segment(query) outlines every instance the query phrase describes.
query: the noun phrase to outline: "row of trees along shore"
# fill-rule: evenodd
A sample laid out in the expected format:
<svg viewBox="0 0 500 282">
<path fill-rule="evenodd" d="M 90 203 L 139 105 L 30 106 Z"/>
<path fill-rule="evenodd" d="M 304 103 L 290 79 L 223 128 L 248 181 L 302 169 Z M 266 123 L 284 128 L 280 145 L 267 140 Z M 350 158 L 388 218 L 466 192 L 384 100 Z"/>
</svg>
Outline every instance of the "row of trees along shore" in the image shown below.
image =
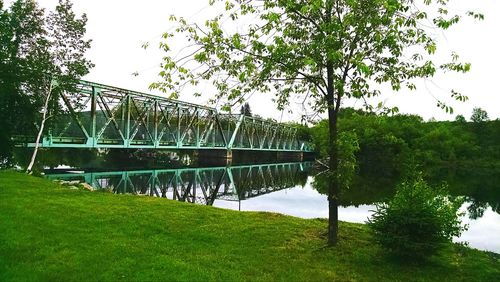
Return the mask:
<svg viewBox="0 0 500 282">
<path fill-rule="evenodd" d="M 399 171 L 398 167 L 402 164 L 410 162 L 417 163 L 423 166 L 469 166 L 491 168 L 498 167 L 500 158 L 500 119 L 489 120 L 486 112 L 478 107 L 474 109 L 469 122 L 461 115 L 457 115 L 454 121 L 424 121 L 420 116 L 399 114 L 391 116 L 374 114 L 350 108 L 346 108 L 339 112 L 339 131 L 354 133 L 356 141 L 359 145 L 359 150 L 355 153 L 358 166 L 367 172 L 372 172 L 382 176 L 393 176 L 394 171 Z M 303 136 L 313 143 L 315 149 L 321 157 L 328 157 L 328 120 L 322 120 L 310 128 L 302 128 Z"/>
</svg>

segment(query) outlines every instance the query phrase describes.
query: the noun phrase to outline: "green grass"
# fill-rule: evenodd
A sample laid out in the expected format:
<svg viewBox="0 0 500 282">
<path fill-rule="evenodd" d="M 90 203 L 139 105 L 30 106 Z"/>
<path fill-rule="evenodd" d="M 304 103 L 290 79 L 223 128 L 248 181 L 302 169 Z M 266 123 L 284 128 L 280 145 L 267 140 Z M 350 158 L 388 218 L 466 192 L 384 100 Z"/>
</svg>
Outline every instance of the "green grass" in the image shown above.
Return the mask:
<svg viewBox="0 0 500 282">
<path fill-rule="evenodd" d="M 72 190 L 44 179 L 8 171 L 0 173 L 0 281 L 25 280 L 66 281 L 121 280 L 243 280 L 284 281 L 311 280 L 330 281 L 334 280 L 373 281 L 390 280 L 481 281 L 498 281 L 500 277 L 500 262 L 498 258 L 483 252 L 453 245 L 426 263 L 405 264 L 387 257 L 381 249 L 372 243 L 371 237 L 365 226 L 360 224 L 340 223 L 340 242 L 336 248 L 325 248 L 326 220 L 306 220 L 272 213 L 238 212 L 156 198 Z"/>
</svg>

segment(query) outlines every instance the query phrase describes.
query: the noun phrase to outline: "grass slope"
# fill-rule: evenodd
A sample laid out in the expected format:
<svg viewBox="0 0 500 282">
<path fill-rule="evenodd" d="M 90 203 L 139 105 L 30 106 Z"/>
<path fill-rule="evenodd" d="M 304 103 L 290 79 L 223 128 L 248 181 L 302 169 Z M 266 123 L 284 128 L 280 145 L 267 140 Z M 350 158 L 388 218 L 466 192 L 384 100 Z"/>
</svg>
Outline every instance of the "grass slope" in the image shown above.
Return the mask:
<svg viewBox="0 0 500 282">
<path fill-rule="evenodd" d="M 369 281 L 391 280 L 492 281 L 500 279 L 500 261 L 491 255 L 478 251 L 452 245 L 439 256 L 424 264 L 401 264 L 384 256 L 383 251 L 373 244 L 365 226 L 357 224 L 340 223 L 341 242 L 334 248 L 325 248 L 324 232 L 327 224 L 325 220 L 307 220 L 270 213 L 240 212 L 184 203 L 158 198 L 111 194 L 67 189 L 47 180 L 13 172 L 0 172 L 0 281 L 25 280 L 70 281 L 117 280 L 274 280 L 294 281 L 299 280 L 346 280 Z"/>
</svg>

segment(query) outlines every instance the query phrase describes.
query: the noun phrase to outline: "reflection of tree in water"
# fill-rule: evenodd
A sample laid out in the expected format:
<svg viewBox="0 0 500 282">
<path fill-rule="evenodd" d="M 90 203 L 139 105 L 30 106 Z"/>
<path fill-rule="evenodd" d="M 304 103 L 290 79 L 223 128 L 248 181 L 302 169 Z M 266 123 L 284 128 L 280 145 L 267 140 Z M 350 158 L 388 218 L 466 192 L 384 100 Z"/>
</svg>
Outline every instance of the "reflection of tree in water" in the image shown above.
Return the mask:
<svg viewBox="0 0 500 282">
<path fill-rule="evenodd" d="M 467 201 L 470 203 L 468 207 L 469 217 L 475 219 L 482 217 L 488 207 L 500 215 L 500 172 L 490 169 L 475 169 L 469 168 L 458 169 L 438 167 L 431 167 L 423 169 L 425 178 L 432 186 L 439 186 L 445 182 L 448 186 L 448 190 L 452 196 L 466 196 Z M 342 206 L 347 206 L 370 205 L 379 202 L 383 202 L 394 195 L 397 184 L 402 180 L 403 176 L 385 177 L 371 173 L 360 173 L 355 176 L 350 189 L 344 189 L 339 196 L 339 204 Z M 320 173 L 315 176 L 313 183 L 313 187 L 321 193 L 326 195 L 327 188 L 327 184 L 329 180 L 327 173 Z M 399 173 L 401 176 L 405 173 Z"/>
<path fill-rule="evenodd" d="M 370 205 L 377 202 L 381 202 L 385 201 L 394 195 L 396 185 L 400 178 L 394 177 L 395 178 L 382 177 L 368 173 L 363 175 L 357 174 L 354 177 L 350 188 L 342 190 L 339 196 L 339 206 L 349 206 Z M 314 189 L 321 193 L 326 195 L 327 193 L 329 177 L 327 173 L 319 173 L 314 178 L 312 185 Z"/>
<path fill-rule="evenodd" d="M 59 166 L 68 166 L 72 168 L 97 170 L 101 169 L 112 170 L 118 170 L 138 168 L 177 167 L 183 165 L 174 152 L 162 150 L 140 149 L 114 149 L 102 150 L 78 148 L 43 148 L 39 152 L 35 166 L 35 171 L 41 171 L 45 168 L 53 169 Z M 21 167 L 25 167 L 29 161 L 33 150 L 32 148 L 17 148 L 14 152 L 14 159 L 17 165 Z M 193 152 L 187 152 L 188 155 Z"/>
<path fill-rule="evenodd" d="M 72 167 L 81 167 L 83 163 L 87 167 L 97 166 L 98 162 L 96 151 L 91 149 L 60 148 L 53 148 L 49 149 L 43 148 L 39 151 L 34 169 L 36 171 L 43 171 L 44 168 L 55 168 L 62 165 Z M 14 151 L 14 157 L 16 164 L 22 167 L 26 167 L 33 151 L 33 148 L 16 148 Z"/>
<path fill-rule="evenodd" d="M 490 168 L 474 168 L 470 167 L 448 168 L 433 168 L 427 170 L 429 180 L 434 183 L 438 183 L 445 180 L 449 187 L 450 194 L 454 196 L 466 196 L 469 203 L 468 209 L 470 219 L 476 219 L 482 217 L 489 206 L 495 212 L 500 214 L 500 171 Z"/>
</svg>

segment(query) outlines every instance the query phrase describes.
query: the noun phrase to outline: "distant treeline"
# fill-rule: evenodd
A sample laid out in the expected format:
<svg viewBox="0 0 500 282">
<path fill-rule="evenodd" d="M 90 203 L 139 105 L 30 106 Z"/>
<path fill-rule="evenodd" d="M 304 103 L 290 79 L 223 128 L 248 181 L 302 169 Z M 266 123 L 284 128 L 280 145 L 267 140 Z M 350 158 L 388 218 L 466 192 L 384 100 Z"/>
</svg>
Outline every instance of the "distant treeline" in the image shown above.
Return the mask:
<svg viewBox="0 0 500 282">
<path fill-rule="evenodd" d="M 467 122 L 463 116 L 458 115 L 455 121 L 424 121 L 421 117 L 414 115 L 397 115 L 391 116 L 374 114 L 348 108 L 341 112 L 339 119 L 339 130 L 352 132 L 356 134 L 360 148 L 356 155 L 359 168 L 366 172 L 389 176 L 401 170 L 401 166 L 408 163 L 416 163 L 423 166 L 429 166 L 442 165 L 449 166 L 468 165 L 476 167 L 495 167 L 500 165 L 500 119 L 490 121 L 483 110 L 475 108 L 471 117 L 472 122 Z M 308 130 L 309 137 L 317 152 L 322 156 L 327 156 L 328 148 L 328 127 L 327 120 L 323 120 Z"/>
</svg>

